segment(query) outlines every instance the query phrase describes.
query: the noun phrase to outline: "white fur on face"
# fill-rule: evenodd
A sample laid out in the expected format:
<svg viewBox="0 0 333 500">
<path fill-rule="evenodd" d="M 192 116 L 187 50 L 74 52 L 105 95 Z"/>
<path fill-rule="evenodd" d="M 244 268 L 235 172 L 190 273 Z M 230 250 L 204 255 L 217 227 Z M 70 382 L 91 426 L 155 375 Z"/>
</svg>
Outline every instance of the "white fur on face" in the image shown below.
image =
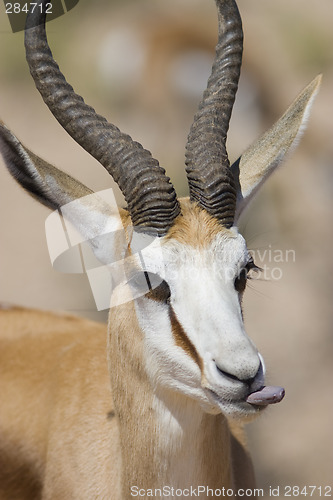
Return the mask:
<svg viewBox="0 0 333 500">
<path fill-rule="evenodd" d="M 156 386 L 175 390 L 197 400 L 205 410 L 211 413 L 221 412 L 231 415 L 249 414 L 255 411 L 252 406 L 244 402 L 248 392 L 248 387 L 243 381 L 254 378 L 260 367 L 260 358 L 256 348 L 245 333 L 239 296 L 234 286 L 235 279 L 248 262 L 249 256 L 243 237 L 234 229 L 226 233 L 219 233 L 206 249 L 197 248 L 172 240 L 161 242 L 163 258 L 161 263 L 161 252 L 157 252 L 153 245 L 144 253 L 144 270 L 158 275 L 168 283 L 171 293 L 169 303 L 159 302 L 143 296 L 136 300 L 137 316 L 145 337 L 147 371 Z M 171 309 L 183 331 L 194 348 L 201 362 L 198 364 L 184 348 L 176 344 L 170 314 Z"/>
</svg>

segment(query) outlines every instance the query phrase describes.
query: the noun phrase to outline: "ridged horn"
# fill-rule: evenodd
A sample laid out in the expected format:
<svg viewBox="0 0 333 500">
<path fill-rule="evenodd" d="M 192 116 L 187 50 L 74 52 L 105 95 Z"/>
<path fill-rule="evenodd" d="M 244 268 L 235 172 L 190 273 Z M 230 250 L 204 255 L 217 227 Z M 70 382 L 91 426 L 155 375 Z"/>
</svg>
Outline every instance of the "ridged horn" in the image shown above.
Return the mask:
<svg viewBox="0 0 333 500">
<path fill-rule="evenodd" d="M 25 36 L 26 58 L 36 86 L 49 109 L 61 125 L 75 141 L 103 165 L 112 176 L 124 195 L 133 225 L 138 229 L 148 233 L 163 236 L 173 224 L 174 220 L 179 214 L 180 210 L 175 191 L 165 171 L 147 150 L 129 136 L 121 132 L 115 125 L 108 123 L 106 119 L 96 113 L 94 109 L 86 104 L 81 96 L 77 95 L 67 82 L 54 59 L 47 41 L 45 26 L 45 5 L 48 0 L 43 0 L 41 6 L 28 14 L 26 23 Z"/>
<path fill-rule="evenodd" d="M 216 0 L 218 12 L 218 20 L 219 32 L 212 72 L 202 99 L 190 130 L 186 147 L 186 169 L 190 192 L 190 197 L 227 227 L 233 226 L 236 204 L 236 189 L 234 179 L 230 167 L 226 146 L 227 133 L 238 84 L 242 59 L 243 43 L 243 35 L 241 18 L 235 0 Z"/>
</svg>

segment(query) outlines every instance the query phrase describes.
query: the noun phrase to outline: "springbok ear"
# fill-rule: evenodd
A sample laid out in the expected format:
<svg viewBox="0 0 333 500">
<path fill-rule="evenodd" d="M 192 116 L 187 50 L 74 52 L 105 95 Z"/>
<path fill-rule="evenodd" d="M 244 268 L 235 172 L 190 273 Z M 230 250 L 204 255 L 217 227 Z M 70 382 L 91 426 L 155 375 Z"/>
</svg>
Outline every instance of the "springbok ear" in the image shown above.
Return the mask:
<svg viewBox="0 0 333 500">
<path fill-rule="evenodd" d="M 104 254 L 111 251 L 111 248 L 105 248 L 105 235 L 110 234 L 122 229 L 121 219 L 115 203 L 109 202 L 110 198 L 95 193 L 75 179 L 40 158 L 23 146 L 15 135 L 0 121 L 0 151 L 10 173 L 24 189 L 41 203 L 54 210 L 59 210 L 66 220 L 70 221 L 82 237 L 80 241 L 88 241 L 95 255 L 100 261 L 105 262 L 110 257 Z"/>
<path fill-rule="evenodd" d="M 91 190 L 68 175 L 40 158 L 23 146 L 13 133 L 0 121 L 0 152 L 1 152 L 8 170 L 18 183 L 40 202 L 50 208 L 55 210 L 75 199 L 92 194 Z"/>
<path fill-rule="evenodd" d="M 241 214 L 263 183 L 276 168 L 280 165 L 286 154 L 292 150 L 297 144 L 304 130 L 311 106 L 320 86 L 321 78 L 320 74 L 305 88 L 287 110 L 283 116 L 276 122 L 274 126 L 250 146 L 236 162 L 232 166 L 232 171 L 238 187 L 236 212 L 235 217 L 235 223 Z"/>
</svg>

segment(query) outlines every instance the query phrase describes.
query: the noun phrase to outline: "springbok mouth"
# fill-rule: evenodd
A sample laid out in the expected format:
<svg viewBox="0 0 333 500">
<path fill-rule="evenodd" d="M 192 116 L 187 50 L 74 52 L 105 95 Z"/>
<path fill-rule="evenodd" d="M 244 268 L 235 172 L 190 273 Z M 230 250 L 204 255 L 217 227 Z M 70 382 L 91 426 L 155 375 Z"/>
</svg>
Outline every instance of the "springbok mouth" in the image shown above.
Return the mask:
<svg viewBox="0 0 333 500">
<path fill-rule="evenodd" d="M 259 390 L 252 393 L 246 398 L 246 402 L 252 405 L 259 406 L 265 406 L 278 403 L 284 398 L 285 394 L 285 389 L 281 387 L 277 386 L 265 386 Z"/>
</svg>

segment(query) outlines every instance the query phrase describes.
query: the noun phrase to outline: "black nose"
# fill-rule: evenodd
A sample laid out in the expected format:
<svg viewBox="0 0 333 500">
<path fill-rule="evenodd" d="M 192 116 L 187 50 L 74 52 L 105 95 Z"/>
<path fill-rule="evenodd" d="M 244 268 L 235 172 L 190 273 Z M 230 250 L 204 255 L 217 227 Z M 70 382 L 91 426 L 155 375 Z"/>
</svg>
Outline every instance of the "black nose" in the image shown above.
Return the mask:
<svg viewBox="0 0 333 500">
<path fill-rule="evenodd" d="M 230 380 L 241 382 L 247 385 L 252 390 L 250 391 L 259 390 L 263 385 L 263 380 L 264 370 L 261 360 L 259 366 L 259 367 L 257 372 L 254 377 L 248 378 L 240 378 L 222 369 L 215 363 L 218 373 L 219 373 Z"/>
</svg>

